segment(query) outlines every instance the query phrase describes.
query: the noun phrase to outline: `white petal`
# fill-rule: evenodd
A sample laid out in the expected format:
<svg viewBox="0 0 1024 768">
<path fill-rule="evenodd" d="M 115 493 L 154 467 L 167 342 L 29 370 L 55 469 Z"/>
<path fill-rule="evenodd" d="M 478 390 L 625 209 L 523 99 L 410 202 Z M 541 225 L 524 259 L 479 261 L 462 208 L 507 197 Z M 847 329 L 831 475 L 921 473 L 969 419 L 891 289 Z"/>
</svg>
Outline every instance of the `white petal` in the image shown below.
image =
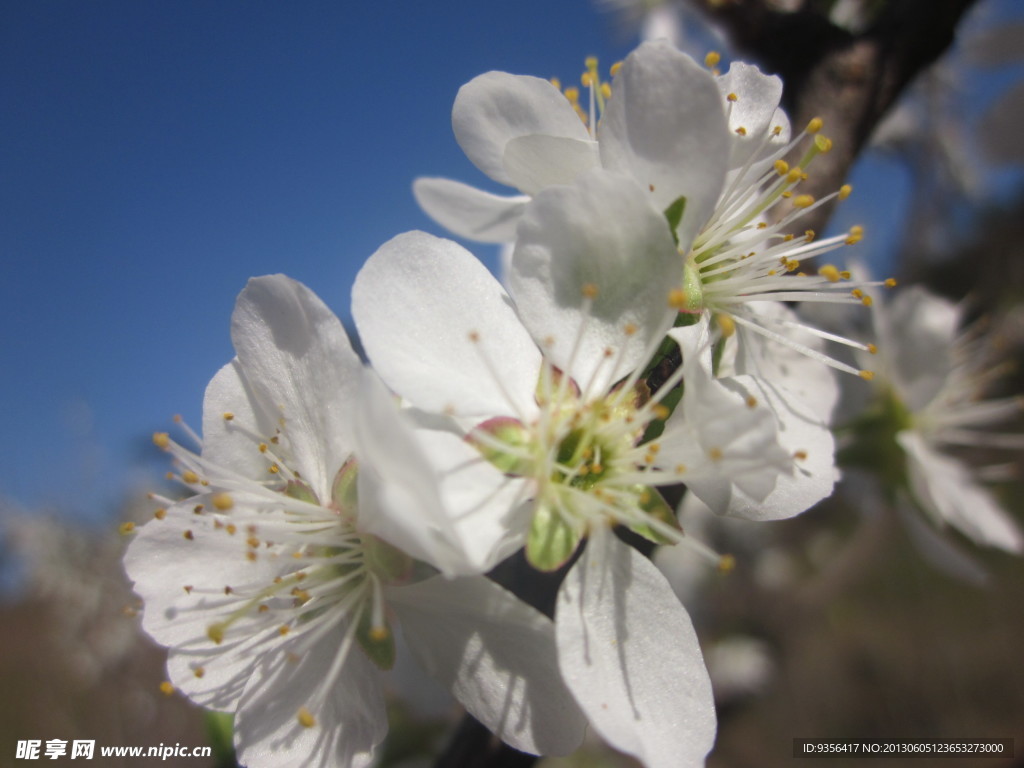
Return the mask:
<svg viewBox="0 0 1024 768">
<path fill-rule="evenodd" d="M 784 112 L 778 109 L 782 94 L 782 81 L 778 76 L 762 74 L 757 67 L 740 62 L 733 62 L 727 73 L 715 78 L 722 97 L 734 93 L 737 98 L 726 107 L 731 145 L 729 167 L 734 170 L 740 168 L 756 153 L 759 160 L 767 159 L 787 144 L 790 136 L 790 123 Z M 765 141 L 765 136 L 776 127 L 781 128 L 779 134 Z M 736 131 L 743 128 L 742 133 Z"/>
<path fill-rule="evenodd" d="M 244 535 L 230 535 L 223 526 L 217 527 L 213 515 L 193 513 L 193 508 L 200 504 L 211 510 L 214 506 L 209 496 L 195 496 L 168 508 L 164 519 L 151 521 L 137 529 L 124 557 L 124 565 L 135 591 L 144 601 L 143 628 L 164 646 L 180 646 L 215 645 L 206 636 L 207 627 L 225 616 L 224 605 L 230 602 L 223 593 L 226 586 L 236 587 L 251 583 L 269 583 L 289 565 L 269 557 L 252 560 L 247 558 L 248 547 Z M 237 507 L 254 502 L 244 494 L 237 493 L 232 496 Z M 239 635 L 245 635 L 246 617 L 236 622 Z"/>
<path fill-rule="evenodd" d="M 897 510 L 911 540 L 920 554 L 934 567 L 953 578 L 977 587 L 983 586 L 989 583 L 990 575 L 984 566 L 931 525 L 924 522 L 908 500 L 901 498 L 901 503 Z"/>
<path fill-rule="evenodd" d="M 750 404 L 747 395 L 737 391 L 733 380 L 713 378 L 711 374 L 711 356 L 705 321 L 697 325 L 672 329 L 668 335 L 680 343 L 686 373 L 683 400 L 666 423 L 655 465 L 670 471 L 680 464 L 687 468 L 683 478 L 690 490 L 717 513 L 747 516 L 772 493 L 779 478 L 792 471 L 792 459 L 780 444 L 775 420 L 771 410 L 761 403 Z"/>
<path fill-rule="evenodd" d="M 512 240 L 523 208 L 529 200 L 528 196 L 505 197 L 489 193 L 459 182 L 443 178 L 417 178 L 413 185 L 414 196 L 423 210 L 440 224 L 458 236 L 483 242 L 500 243 Z"/>
<path fill-rule="evenodd" d="M 534 394 L 540 370 L 540 353 L 519 320 L 504 289 L 475 257 L 456 243 L 417 231 L 400 235 L 384 244 L 363 266 L 353 286 L 352 311 L 360 335 L 372 363 L 389 387 L 419 408 L 462 416 L 516 416 L 535 412 Z M 471 332 L 479 341 L 471 342 Z"/>
<path fill-rule="evenodd" d="M 919 286 L 913 286 L 900 292 L 877 318 L 882 326 L 879 347 L 880 354 L 884 356 L 894 384 L 897 388 L 904 403 L 912 411 L 920 411 L 936 396 L 948 379 L 954 365 L 952 354 L 953 343 L 962 316 L 956 305 L 927 291 Z"/>
<path fill-rule="evenodd" d="M 531 134 L 510 140 L 506 146 L 503 159 L 506 171 L 516 187 L 528 194 L 535 194 L 547 186 L 571 183 L 580 173 L 600 165 L 597 142 L 590 140 L 582 141 L 577 139 L 541 134 Z"/>
<path fill-rule="evenodd" d="M 665 578 L 651 562 L 604 530 L 592 534 L 580 560 L 571 568 L 559 591 L 556 618 L 556 634 L 562 675 L 596 730 L 614 747 L 637 757 L 649 768 L 700 766 L 714 743 L 715 713 L 710 683 L 692 623 Z"/>
<path fill-rule="evenodd" d="M 476 77 L 460 89 L 453 106 L 452 123 L 457 141 L 470 160 L 492 179 L 510 185 L 514 184 L 504 169 L 503 159 L 506 143 L 520 136 L 539 133 L 585 141 L 590 138 L 585 127 L 565 97 L 549 82 L 539 78 L 492 71 Z"/>
<path fill-rule="evenodd" d="M 763 404 L 773 412 L 778 426 L 778 441 L 790 456 L 797 457 L 792 472 L 777 477 L 775 490 L 764 500 L 740 505 L 738 499 L 730 514 L 758 520 L 784 519 L 802 513 L 830 494 L 839 476 L 834 457 L 835 443 L 828 421 L 838 399 L 839 389 L 832 369 L 786 346 L 742 330 L 736 368 L 745 373 L 722 381 L 726 385 Z M 752 302 L 747 305 L 751 311 L 778 321 L 795 318 L 791 310 L 776 302 Z M 823 342 L 806 333 L 793 330 L 791 334 L 796 341 L 811 348 L 820 349 Z"/>
<path fill-rule="evenodd" d="M 585 721 L 558 672 L 552 621 L 484 577 L 449 579 L 437 578 L 389 590 L 389 603 L 399 616 L 405 638 L 417 659 L 431 675 L 450 688 L 470 713 L 512 747 L 532 754 L 565 755 L 576 749 L 582 741 Z"/>
<path fill-rule="evenodd" d="M 265 455 L 261 454 L 251 437 L 235 426 L 244 424 L 247 430 L 258 435 L 273 435 L 277 426 L 276 415 L 260 403 L 245 380 L 241 367 L 236 359 L 219 370 L 207 386 L 203 406 L 203 458 L 222 468 L 236 472 L 240 477 L 263 480 L 266 474 L 268 463 Z M 234 417 L 231 423 L 224 418 L 224 413 L 231 413 Z"/>
<path fill-rule="evenodd" d="M 364 373 L 361 401 L 355 424 L 360 464 L 358 478 L 360 530 L 379 536 L 413 556 L 432 565 L 448 575 L 485 572 L 521 545 L 526 520 L 513 505 L 520 493 L 523 481 L 507 478 L 461 438 L 445 432 L 415 429 L 405 419 L 373 373 Z"/>
<path fill-rule="evenodd" d="M 252 278 L 239 296 L 232 318 L 232 337 L 245 378 L 255 394 L 267 408 L 278 408 L 277 416 L 284 419 L 282 442 L 287 444 L 290 468 L 300 472 L 321 498 L 325 498 L 335 474 L 351 452 L 350 434 L 352 391 L 361 365 L 338 318 L 305 286 L 282 275 Z"/>
<path fill-rule="evenodd" d="M 897 441 L 907 454 L 907 467 L 912 491 L 919 504 L 940 523 L 948 523 L 978 543 L 1017 553 L 1024 551 L 1024 538 L 1014 521 L 998 504 L 989 492 L 974 482 L 966 466 L 959 462 L 936 451 L 915 431 L 908 430 L 897 433 Z"/>
<path fill-rule="evenodd" d="M 647 42 L 629 55 L 613 83 L 613 93 L 598 129 L 602 161 L 607 168 L 630 173 L 646 189 L 650 189 L 654 207 L 663 212 L 682 195 L 687 198 L 685 213 L 679 231 L 679 242 L 685 249 L 713 211 L 724 182 L 730 150 L 730 141 L 720 94 L 712 76 L 687 56 L 664 42 Z"/>
<path fill-rule="evenodd" d="M 343 629 L 339 627 L 337 632 L 325 637 L 296 659 L 290 654 L 282 653 L 267 657 L 254 674 L 239 706 L 235 720 L 235 737 L 239 762 L 250 768 L 331 768 L 338 766 L 361 768 L 372 763 L 374 749 L 383 739 L 388 729 L 378 670 L 356 646 L 351 649 L 337 678 L 331 681 L 322 706 L 315 706 L 313 702 L 337 653 Z M 313 727 L 301 726 L 297 714 L 305 706 L 317 722 Z"/>
<path fill-rule="evenodd" d="M 508 284 L 524 323 L 555 365 L 569 372 L 583 388 L 593 380 L 595 392 L 602 392 L 645 360 L 652 343 L 661 338 L 671 324 L 674 312 L 668 305 L 669 291 L 681 284 L 682 265 L 664 216 L 649 206 L 645 194 L 631 178 L 593 168 L 572 185 L 548 188 L 536 196 L 521 220 Z M 587 285 L 597 288 L 592 302 L 583 295 Z"/>
</svg>

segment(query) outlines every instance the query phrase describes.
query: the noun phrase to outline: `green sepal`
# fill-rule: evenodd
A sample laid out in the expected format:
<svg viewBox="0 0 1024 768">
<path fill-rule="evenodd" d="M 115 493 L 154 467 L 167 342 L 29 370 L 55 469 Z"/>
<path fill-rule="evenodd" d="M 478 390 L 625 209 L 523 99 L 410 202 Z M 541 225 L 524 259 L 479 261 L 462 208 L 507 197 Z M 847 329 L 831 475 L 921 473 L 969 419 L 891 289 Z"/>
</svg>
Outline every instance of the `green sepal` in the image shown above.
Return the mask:
<svg viewBox="0 0 1024 768">
<path fill-rule="evenodd" d="M 532 519 L 526 546 L 526 556 L 529 563 L 539 570 L 548 572 L 556 570 L 569 560 L 579 545 L 583 535 L 571 526 L 545 504 L 541 503 L 537 506 Z"/>
<path fill-rule="evenodd" d="M 233 726 L 234 716 L 230 713 L 206 710 L 204 714 L 204 722 L 207 740 L 210 745 L 216 768 L 233 768 L 237 765 L 233 737 Z"/>
<path fill-rule="evenodd" d="M 407 583 L 409 577 L 412 572 L 414 559 L 403 551 L 374 535 L 364 534 L 361 538 L 365 567 L 379 577 L 384 584 L 390 585 Z"/>
<path fill-rule="evenodd" d="M 680 196 L 665 209 L 664 214 L 669 224 L 671 234 L 676 245 L 679 243 L 677 231 L 685 212 L 686 204 L 687 200 L 685 196 Z"/>
<path fill-rule="evenodd" d="M 337 510 L 346 515 L 354 515 L 358 507 L 357 487 L 358 465 L 357 461 L 353 458 L 344 463 L 336 475 L 332 484 L 332 500 Z"/>
<path fill-rule="evenodd" d="M 317 505 L 320 503 L 314 491 L 302 481 L 292 479 L 288 481 L 283 492 L 287 496 L 305 502 Z"/>
<path fill-rule="evenodd" d="M 638 496 L 639 506 L 647 515 L 681 533 L 682 529 L 676 518 L 673 508 L 667 503 L 657 489 L 647 486 L 638 485 L 631 488 Z M 646 524 L 640 523 L 629 527 L 633 532 L 656 544 L 671 544 L 675 542 Z"/>
<path fill-rule="evenodd" d="M 521 452 L 529 448 L 530 442 L 530 433 L 519 420 L 509 417 L 496 417 L 483 422 L 467 435 L 466 440 L 478 450 L 485 459 L 505 474 L 518 475 L 525 475 L 530 473 L 529 461 L 521 457 Z M 509 448 L 506 452 L 492 443 L 497 442 Z M 483 435 L 489 436 L 491 440 L 483 440 Z"/>
<path fill-rule="evenodd" d="M 394 636 L 390 626 L 385 622 L 384 628 L 386 632 L 381 636 L 375 636 L 373 630 L 372 611 L 366 605 L 361 612 L 356 633 L 356 637 L 367 656 L 382 671 L 390 670 L 394 666 L 396 654 Z"/>
</svg>

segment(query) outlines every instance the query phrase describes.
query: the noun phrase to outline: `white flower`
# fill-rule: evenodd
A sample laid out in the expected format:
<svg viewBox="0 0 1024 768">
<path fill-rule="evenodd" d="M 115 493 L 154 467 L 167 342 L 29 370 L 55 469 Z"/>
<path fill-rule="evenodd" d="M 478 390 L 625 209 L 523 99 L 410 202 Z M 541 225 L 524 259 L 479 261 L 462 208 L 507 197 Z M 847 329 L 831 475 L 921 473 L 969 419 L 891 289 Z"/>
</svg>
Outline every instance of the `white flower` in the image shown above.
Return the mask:
<svg viewBox="0 0 1024 768">
<path fill-rule="evenodd" d="M 447 179 L 420 178 L 413 189 L 423 209 L 458 235 L 491 242 L 512 242 L 529 203 L 544 190 L 576 182 L 598 167 L 628 177 L 649 208 L 667 218 L 687 275 L 676 298 L 676 309 L 717 317 L 717 333 L 727 337 L 738 330 L 748 345 L 777 340 L 840 370 L 870 376 L 792 339 L 794 332 L 811 333 L 866 349 L 866 345 L 827 335 L 789 319 L 782 321 L 749 308 L 752 301 L 870 302 L 862 283 L 849 283 L 850 275 L 827 263 L 814 274 L 795 273 L 809 260 L 861 239 L 862 229 L 818 241 L 810 230 L 794 238 L 801 217 L 834 198 L 844 199 L 852 190 L 846 186 L 819 200 L 796 192 L 815 156 L 832 148 L 816 118 L 792 140 L 788 119 L 779 107 L 781 81 L 745 64 L 734 64 L 727 73 L 716 78 L 690 58 L 664 42 L 648 42 L 629 55 L 610 86 L 599 81 L 596 61 L 588 61 L 589 112 L 562 96 L 550 82 L 536 78 L 489 71 L 461 88 L 452 111 L 455 136 L 470 159 L 492 179 L 517 188 L 523 194 L 506 199 Z M 803 144 L 807 145 L 798 165 L 792 167 L 780 158 Z M 639 244 L 629 253 L 636 261 L 646 256 Z M 639 205 L 632 205 L 613 216 L 635 215 Z"/>
<path fill-rule="evenodd" d="M 253 279 L 240 296 L 231 323 L 237 358 L 219 371 L 205 392 L 202 453 L 194 453 L 159 432 L 153 440 L 173 455 L 191 496 L 166 505 L 138 532 L 125 557 L 126 568 L 146 606 L 143 627 L 171 650 L 167 668 L 174 685 L 202 706 L 234 713 L 239 761 L 249 766 L 364 766 L 387 731 L 380 672 L 393 664 L 396 619 L 414 656 L 479 719 L 513 747 L 532 752 L 571 752 L 582 738 L 581 717 L 554 668 L 554 630 L 549 620 L 481 576 L 445 578 L 372 532 L 397 529 L 399 523 L 379 524 L 388 507 L 360 497 L 366 475 L 377 471 L 360 453 L 354 421 L 369 412 L 382 420 L 389 436 L 402 427 L 397 413 L 370 373 L 364 373 L 337 318 L 305 287 L 280 275 Z M 431 565 L 457 572 L 465 567 L 456 547 L 433 544 Z M 430 500 L 420 505 L 425 529 L 432 530 Z"/>
<path fill-rule="evenodd" d="M 861 419 L 853 423 L 853 436 L 861 441 L 847 454 L 861 465 L 887 461 L 882 473 L 896 486 L 907 485 L 916 504 L 939 527 L 950 525 L 976 542 L 1019 554 L 1024 548 L 1024 538 L 1016 524 L 987 490 L 977 483 L 967 465 L 944 452 L 951 446 L 980 446 L 1024 449 L 1024 436 L 986 431 L 1021 412 L 1020 398 L 980 399 L 998 369 L 990 366 L 990 349 L 976 331 L 959 332 L 962 311 L 955 305 L 916 286 L 899 293 L 888 306 L 876 303 L 874 314 L 875 331 L 879 341 L 879 363 L 875 403 Z"/>
<path fill-rule="evenodd" d="M 711 376 L 706 323 L 670 331 L 684 350 L 684 365 L 654 393 L 639 380 L 644 366 L 676 317 L 667 297 L 680 278 L 681 266 L 664 219 L 636 194 L 630 178 L 595 168 L 576 184 L 543 190 L 523 218 L 509 282 L 511 297 L 472 255 L 453 242 L 411 232 L 386 243 L 362 268 L 353 291 L 353 314 L 367 352 L 385 382 L 417 409 L 449 417 L 436 431 L 466 434 L 465 448 L 475 446 L 477 463 L 493 463 L 507 472 L 502 493 L 513 487 L 520 501 L 504 541 L 480 541 L 503 555 L 525 543 L 528 560 L 547 571 L 565 564 L 587 537 L 587 544 L 559 590 L 556 624 L 560 669 L 583 710 L 606 740 L 652 765 L 698 765 L 713 740 L 714 718 L 708 683 L 690 621 L 665 580 L 650 563 L 610 533 L 611 525 L 624 525 L 656 541 L 696 543 L 683 536 L 655 486 L 683 482 L 721 509 L 730 507 L 734 497 L 765 499 L 780 474 L 792 471 L 793 457 L 778 445 L 772 413 Z M 671 415 L 663 402 L 685 377 L 683 401 Z M 632 215 L 604 217 L 598 205 L 611 198 Z M 626 257 L 639 247 L 648 257 L 631 263 Z M 644 440 L 648 428 L 663 428 L 660 437 Z"/>
</svg>

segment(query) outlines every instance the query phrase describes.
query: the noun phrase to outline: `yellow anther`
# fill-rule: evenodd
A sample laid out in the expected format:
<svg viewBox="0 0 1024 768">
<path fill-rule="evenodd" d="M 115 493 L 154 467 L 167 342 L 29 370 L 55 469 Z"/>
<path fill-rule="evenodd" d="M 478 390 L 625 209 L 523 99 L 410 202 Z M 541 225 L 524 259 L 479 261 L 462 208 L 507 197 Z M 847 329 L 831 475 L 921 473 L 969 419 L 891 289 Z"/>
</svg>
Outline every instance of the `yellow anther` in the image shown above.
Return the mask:
<svg viewBox="0 0 1024 768">
<path fill-rule="evenodd" d="M 815 200 L 813 196 L 806 194 L 795 196 L 792 202 L 793 202 L 794 207 L 801 208 L 807 208 L 814 204 Z"/>
<path fill-rule="evenodd" d="M 598 286 L 593 283 L 586 283 L 581 287 L 581 292 L 584 297 L 590 299 L 595 299 L 599 292 Z"/>
<path fill-rule="evenodd" d="M 390 636 L 390 632 L 386 626 L 375 626 L 370 629 L 370 639 L 378 642 L 386 640 Z"/>
<path fill-rule="evenodd" d="M 847 245 L 854 245 L 858 243 L 862 240 L 862 234 L 855 234 L 851 233 L 844 242 Z"/>
<path fill-rule="evenodd" d="M 874 343 L 870 343 L 868 344 L 867 345 L 867 350 L 871 355 L 877 354 L 877 347 Z"/>
<path fill-rule="evenodd" d="M 565 89 L 564 92 L 565 97 L 571 102 L 574 103 L 578 102 L 579 98 L 579 91 L 577 87 L 572 86 Z"/>
<path fill-rule="evenodd" d="M 311 599 L 310 593 L 304 590 L 295 587 L 291 593 L 300 604 L 304 604 Z"/>
<path fill-rule="evenodd" d="M 556 77 L 551 77 L 553 78 L 548 79 L 552 86 L 561 91 L 562 88 L 560 79 Z"/>
<path fill-rule="evenodd" d="M 734 103 L 738 100 L 738 96 L 735 92 L 731 92 L 726 97 L 728 101 Z"/>
<path fill-rule="evenodd" d="M 202 514 L 202 513 L 204 509 L 204 505 L 202 504 L 196 504 L 193 509 L 193 513 L 197 515 Z"/>
<path fill-rule="evenodd" d="M 130 521 L 126 521 L 119 526 L 119 531 L 122 535 L 126 535 L 132 533 L 135 528 L 135 524 Z"/>
<path fill-rule="evenodd" d="M 848 184 L 845 184 L 840 187 L 838 194 L 838 199 L 843 200 L 847 199 L 853 190 L 852 186 Z"/>
<path fill-rule="evenodd" d="M 762 221 L 763 222 L 759 222 L 756 226 L 756 229 L 761 230 L 765 229 L 769 226 L 768 225 L 767 223 Z"/>
<path fill-rule="evenodd" d="M 734 556 L 729 554 L 720 556 L 717 567 L 720 572 L 725 573 L 730 573 L 736 568 L 736 560 Z"/>
<path fill-rule="evenodd" d="M 633 323 L 627 323 L 624 327 L 624 331 L 627 336 L 631 336 L 635 335 L 638 331 L 638 327 Z"/>
<path fill-rule="evenodd" d="M 814 230 L 809 229 L 805 231 L 804 236 L 807 243 L 811 242 L 815 239 L 816 235 Z"/>
<path fill-rule="evenodd" d="M 268 605 L 266 604 L 260 604 L 257 610 L 259 614 L 260 613 L 264 613 L 269 611 L 270 609 Z"/>
<path fill-rule="evenodd" d="M 712 447 L 708 452 L 709 457 L 714 461 L 720 461 L 723 457 L 723 453 L 721 449 L 717 447 Z"/>
<path fill-rule="evenodd" d="M 200 679 L 204 677 L 205 673 L 205 669 L 201 666 L 199 666 L 194 668 L 193 673 L 195 677 Z"/>
<path fill-rule="evenodd" d="M 719 53 L 715 51 L 711 51 L 706 54 L 704 61 L 704 65 L 709 68 L 717 66 L 721 62 L 721 57 Z"/>
<path fill-rule="evenodd" d="M 832 140 L 820 134 L 815 136 L 814 141 L 816 148 L 822 153 L 828 153 L 832 148 Z"/>
<path fill-rule="evenodd" d="M 784 242 L 790 242 L 794 240 L 794 234 L 787 234 L 782 237 Z M 782 261 L 783 264 L 788 266 L 790 262 L 784 259 Z"/>
<path fill-rule="evenodd" d="M 896 278 L 890 278 L 885 279 L 884 284 L 887 288 L 891 288 L 896 287 L 897 283 Z"/>
<path fill-rule="evenodd" d="M 223 641 L 225 633 L 225 625 L 221 623 L 216 623 L 208 626 L 207 631 L 207 637 L 213 642 L 218 645 Z"/>
<path fill-rule="evenodd" d="M 155 510 L 153 515 L 155 519 L 160 520 L 165 519 L 167 513 L 165 509 L 161 508 Z"/>
<path fill-rule="evenodd" d="M 260 540 L 254 536 L 249 536 L 246 541 L 247 545 L 248 546 L 253 549 L 257 549 L 260 545 Z"/>
<path fill-rule="evenodd" d="M 227 511 L 234 507 L 234 501 L 230 494 L 226 493 L 219 493 L 212 496 L 212 501 L 215 508 L 220 511 Z"/>
<path fill-rule="evenodd" d="M 296 717 L 300 725 L 305 728 L 313 728 L 316 724 L 316 720 L 306 707 L 301 707 L 298 711 Z"/>
<path fill-rule="evenodd" d="M 851 295 L 859 299 L 863 298 L 864 295 L 862 290 L 860 289 L 854 289 L 851 291 Z"/>
<path fill-rule="evenodd" d="M 194 535 L 192 531 L 191 530 L 187 530 L 183 532 L 183 537 L 187 540 L 194 540 Z"/>
<path fill-rule="evenodd" d="M 233 413 L 229 411 L 222 414 L 222 418 L 226 421 L 232 421 L 235 417 Z"/>
<path fill-rule="evenodd" d="M 862 304 L 867 307 L 871 307 L 873 303 L 873 298 L 869 295 L 864 295 L 861 299 Z"/>
<path fill-rule="evenodd" d="M 605 100 L 610 99 L 612 94 L 612 90 L 610 84 L 606 82 L 602 82 L 600 86 L 599 91 L 601 95 Z"/>
<path fill-rule="evenodd" d="M 159 689 L 165 696 L 169 696 L 174 693 L 175 689 L 172 683 L 168 681 L 164 681 L 159 684 Z"/>
<path fill-rule="evenodd" d="M 806 460 L 809 454 L 804 450 L 796 450 L 793 455 L 795 459 L 800 460 Z"/>
<path fill-rule="evenodd" d="M 593 84 L 593 73 L 589 72 L 582 73 L 580 78 L 582 86 L 590 88 Z"/>
<path fill-rule="evenodd" d="M 747 397 L 746 401 L 746 405 L 750 408 L 755 408 L 758 404 L 758 400 L 752 395 Z"/>
<path fill-rule="evenodd" d="M 830 282 L 838 282 L 841 278 L 838 268 L 831 264 L 827 264 L 821 266 L 818 270 L 818 274 L 826 278 Z"/>
<path fill-rule="evenodd" d="M 782 126 L 780 125 L 776 125 L 778 126 L 773 127 L 771 132 L 773 136 L 777 136 L 781 135 L 782 131 Z"/>
<path fill-rule="evenodd" d="M 864 232 L 864 228 L 860 225 L 855 225 L 850 227 L 849 232 L 850 235 L 862 236 Z"/>
<path fill-rule="evenodd" d="M 686 465 L 682 464 L 677 464 L 674 468 L 675 473 L 680 475 L 686 473 L 687 469 Z"/>
<path fill-rule="evenodd" d="M 199 477 L 192 470 L 187 470 L 182 473 L 182 481 L 188 484 L 194 484 L 199 482 Z"/>
<path fill-rule="evenodd" d="M 661 404 L 653 405 L 652 412 L 657 420 L 666 421 L 670 414 L 670 411 L 668 407 Z"/>
<path fill-rule="evenodd" d="M 167 432 L 157 432 L 153 434 L 153 443 L 158 447 L 162 449 L 167 449 L 171 441 Z"/>
<path fill-rule="evenodd" d="M 268 472 L 272 474 L 276 474 L 280 472 L 280 467 L 276 464 L 272 464 L 272 465 L 268 467 Z"/>
<path fill-rule="evenodd" d="M 857 373 L 863 379 L 869 381 L 873 380 L 875 373 L 869 370 L 862 370 Z"/>
<path fill-rule="evenodd" d="M 841 277 L 846 280 L 850 280 L 852 276 L 851 272 L 847 270 L 844 270 L 840 272 Z"/>
<path fill-rule="evenodd" d="M 715 319 L 723 338 L 729 338 L 733 336 L 736 330 L 736 325 L 734 319 L 728 314 L 719 312 L 715 315 Z"/>
<path fill-rule="evenodd" d="M 791 198 L 793 194 L 791 190 L 787 190 L 781 193 L 781 197 L 787 199 Z"/>
<path fill-rule="evenodd" d="M 229 523 L 225 527 L 226 532 L 230 535 L 235 535 L 237 531 L 237 527 L 233 524 Z"/>
<path fill-rule="evenodd" d="M 687 296 L 685 291 L 680 288 L 675 288 L 670 291 L 668 297 L 668 305 L 674 309 L 681 310 L 687 307 Z"/>
<path fill-rule="evenodd" d="M 616 76 L 621 69 L 623 62 L 618 60 L 617 62 L 613 63 L 609 71 L 611 76 Z"/>
<path fill-rule="evenodd" d="M 775 170 L 779 176 L 783 176 L 787 175 L 789 171 L 789 167 L 788 163 L 781 159 L 775 161 L 774 166 Z"/>
<path fill-rule="evenodd" d="M 788 183 L 793 184 L 799 182 L 802 178 L 802 169 L 798 166 L 791 169 L 788 173 L 786 179 Z"/>
<path fill-rule="evenodd" d="M 588 70 L 596 70 L 598 66 L 598 59 L 595 55 L 586 57 L 584 62 L 585 66 Z"/>
<path fill-rule="evenodd" d="M 477 330 L 473 330 L 468 333 L 468 338 L 471 342 L 476 343 L 480 341 L 480 335 Z"/>
<path fill-rule="evenodd" d="M 747 132 L 746 128 L 742 126 L 740 126 L 735 129 L 735 133 L 736 133 L 740 136 L 746 136 Z"/>
<path fill-rule="evenodd" d="M 813 117 L 809 122 L 806 128 L 805 127 L 805 132 L 809 134 L 815 134 L 820 131 L 823 126 L 823 120 L 819 117 Z"/>
</svg>

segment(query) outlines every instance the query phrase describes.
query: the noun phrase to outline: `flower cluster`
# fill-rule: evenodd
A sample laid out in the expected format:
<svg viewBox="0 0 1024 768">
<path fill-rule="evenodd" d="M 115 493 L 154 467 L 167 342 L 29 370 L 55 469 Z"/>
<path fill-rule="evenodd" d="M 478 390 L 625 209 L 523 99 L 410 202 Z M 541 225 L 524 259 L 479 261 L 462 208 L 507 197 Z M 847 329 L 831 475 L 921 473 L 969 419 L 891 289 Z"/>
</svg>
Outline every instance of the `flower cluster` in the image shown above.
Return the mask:
<svg viewBox="0 0 1024 768">
<path fill-rule="evenodd" d="M 354 282 L 351 310 L 371 367 L 360 364 L 339 321 L 307 288 L 281 275 L 253 279 L 239 297 L 231 324 L 236 357 L 211 380 L 204 402 L 202 438 L 188 431 L 191 448 L 160 432 L 153 441 L 172 455 L 186 497 L 170 499 L 135 534 L 125 565 L 146 605 L 144 628 L 171 651 L 168 683 L 205 707 L 234 713 L 240 760 L 247 765 L 367 765 L 386 732 L 381 676 L 405 649 L 508 746 L 534 754 L 568 754 L 581 743 L 587 723 L 610 744 L 652 766 L 701 766 L 714 741 L 716 722 L 710 683 L 692 621 L 660 571 L 627 540 L 681 547 L 726 569 L 731 561 L 683 532 L 670 502 L 682 488 L 719 514 L 755 520 L 791 518 L 831 494 L 837 476 L 830 417 L 838 396 L 836 370 L 871 380 L 873 373 L 826 353 L 825 341 L 837 341 L 870 356 L 876 347 L 805 324 L 784 302 L 870 304 L 873 285 L 818 259 L 861 238 L 860 228 L 822 240 L 801 226 L 801 217 L 850 188 L 817 200 L 799 190 L 815 157 L 831 148 L 818 119 L 796 133 L 780 108 L 781 82 L 743 64 L 720 75 L 664 43 L 646 43 L 603 78 L 592 59 L 582 80 L 587 96 L 536 78 L 490 71 L 461 88 L 452 113 L 456 139 L 482 172 L 520 193 L 503 198 L 448 179 L 418 179 L 413 190 L 424 209 L 459 236 L 506 244 L 510 255 L 500 282 L 463 246 L 419 231 L 398 235 L 370 257 Z M 486 577 L 491 568 L 520 550 L 533 568 L 561 575 L 553 617 L 545 616 Z M 922 419 L 922 429 L 964 437 L 961 418 Z M 929 450 L 921 431 L 898 438 L 911 458 Z M 912 464 L 911 477 L 917 497 L 923 482 Z"/>
</svg>

